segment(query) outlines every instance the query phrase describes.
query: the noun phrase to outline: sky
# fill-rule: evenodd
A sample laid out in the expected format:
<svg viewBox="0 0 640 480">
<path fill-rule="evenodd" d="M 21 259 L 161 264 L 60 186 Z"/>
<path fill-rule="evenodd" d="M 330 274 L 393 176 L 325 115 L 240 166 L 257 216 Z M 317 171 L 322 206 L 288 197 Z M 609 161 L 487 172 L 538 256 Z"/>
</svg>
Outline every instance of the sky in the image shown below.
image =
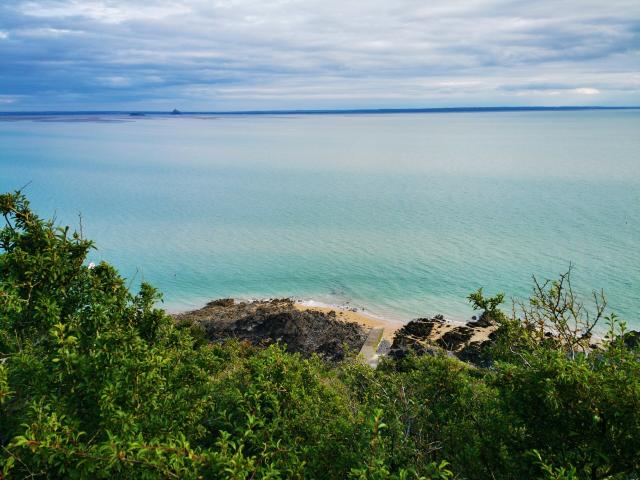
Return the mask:
<svg viewBox="0 0 640 480">
<path fill-rule="evenodd" d="M 640 0 L 348 0 L 0 0 L 0 111 L 69 110 L 179 110 L 190 111 L 284 109 L 403 108 L 479 106 L 584 105 L 640 105 Z"/>
</svg>

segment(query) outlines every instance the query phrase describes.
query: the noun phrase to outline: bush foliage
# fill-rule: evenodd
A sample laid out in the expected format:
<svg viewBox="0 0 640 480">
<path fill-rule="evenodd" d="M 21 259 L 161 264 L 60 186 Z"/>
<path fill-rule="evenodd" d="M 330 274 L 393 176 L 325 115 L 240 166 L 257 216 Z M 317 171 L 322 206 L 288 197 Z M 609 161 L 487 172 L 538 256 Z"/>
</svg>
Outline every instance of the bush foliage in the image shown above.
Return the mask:
<svg viewBox="0 0 640 480">
<path fill-rule="evenodd" d="M 160 295 L 144 282 L 135 295 L 109 264 L 87 265 L 86 258 L 93 244 L 77 233 L 36 217 L 20 192 L 0 196 L 0 210 L 6 222 L 0 236 L 0 478 L 190 478 L 517 479 L 526 478 L 571 479 L 637 479 L 640 466 L 640 352 L 622 341 L 623 325 L 610 315 L 610 334 L 595 352 L 590 346 L 592 323 L 604 316 L 601 301 L 594 317 L 587 318 L 564 280 L 539 285 L 519 315 L 507 315 L 498 308 L 504 297 L 485 298 L 480 289 L 470 299 L 499 325 L 488 369 L 475 368 L 445 356 L 410 357 L 397 361 L 386 359 L 375 371 L 352 357 L 335 366 L 287 352 L 283 345 L 260 348 L 230 340 L 223 344 L 209 344 L 186 325 L 178 325 L 156 305 Z"/>
</svg>

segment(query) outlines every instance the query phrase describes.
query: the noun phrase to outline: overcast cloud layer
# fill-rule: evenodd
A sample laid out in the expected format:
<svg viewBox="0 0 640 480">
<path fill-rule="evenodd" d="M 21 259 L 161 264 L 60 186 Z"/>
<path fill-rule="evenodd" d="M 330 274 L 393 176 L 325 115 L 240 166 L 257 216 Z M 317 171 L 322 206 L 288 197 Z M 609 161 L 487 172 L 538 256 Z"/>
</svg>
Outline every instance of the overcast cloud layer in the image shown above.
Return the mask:
<svg viewBox="0 0 640 480">
<path fill-rule="evenodd" d="M 360 1 L 328 0 L 3 0 L 0 4 L 0 110 L 154 109 L 213 110 L 314 108 L 528 105 L 640 105 L 640 0 L 470 0 L 463 2 L 448 0 L 365 0 Z"/>
</svg>

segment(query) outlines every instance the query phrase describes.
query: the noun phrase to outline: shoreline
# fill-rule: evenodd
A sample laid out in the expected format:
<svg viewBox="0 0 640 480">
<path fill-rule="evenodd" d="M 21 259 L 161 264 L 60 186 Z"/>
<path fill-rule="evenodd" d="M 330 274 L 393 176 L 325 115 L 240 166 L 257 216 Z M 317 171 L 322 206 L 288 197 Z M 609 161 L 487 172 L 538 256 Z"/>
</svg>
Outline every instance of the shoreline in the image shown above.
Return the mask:
<svg viewBox="0 0 640 480">
<path fill-rule="evenodd" d="M 293 299 L 295 308 L 301 311 L 317 311 L 325 313 L 335 312 L 337 319 L 346 322 L 356 323 L 370 329 L 375 328 L 383 328 L 384 330 L 382 338 L 392 342 L 396 331 L 403 327 L 409 320 L 405 322 L 395 321 L 389 319 L 379 318 L 358 309 L 341 307 L 333 305 L 322 304 L 314 301 L 301 301 Z"/>
<path fill-rule="evenodd" d="M 400 315 L 396 318 L 384 317 L 372 313 L 363 307 L 357 307 L 346 304 L 335 304 L 297 297 L 283 297 L 292 302 L 295 309 L 299 311 L 314 311 L 326 314 L 334 311 L 337 320 L 349 323 L 355 323 L 367 329 L 382 328 L 383 332 L 382 338 L 392 343 L 395 333 L 411 321 L 421 318 L 431 318 L 431 315 L 417 315 L 400 320 Z M 203 300 L 202 303 L 176 306 L 172 309 L 169 305 L 163 308 L 171 315 L 180 315 L 199 310 L 214 300 Z M 471 319 L 454 318 L 443 315 L 444 324 L 441 331 L 445 332 L 466 325 Z M 278 299 L 277 297 L 230 297 L 237 303 L 267 302 Z"/>
<path fill-rule="evenodd" d="M 429 336 L 432 341 L 436 341 L 445 335 L 461 328 L 467 328 L 476 321 L 475 316 L 467 320 L 457 319 L 442 315 L 432 315 L 417 316 L 403 320 L 393 319 L 372 314 L 363 307 L 354 307 L 347 305 L 339 305 L 292 297 L 285 297 L 281 299 L 290 301 L 295 309 L 302 312 L 309 311 L 327 314 L 334 313 L 337 320 L 346 323 L 354 323 L 368 330 L 377 329 L 383 329 L 381 340 L 386 340 L 392 345 L 396 333 L 406 325 L 415 321 L 425 321 L 432 322 L 436 319 L 440 318 L 439 322 Z M 493 327 L 476 329 L 474 326 L 474 331 L 467 341 L 473 343 L 487 341 L 491 332 L 496 329 Z M 202 306 L 192 306 L 188 308 L 166 309 L 167 313 L 172 316 L 189 314 L 207 307 L 207 302 Z M 271 302 L 279 299 L 275 297 L 264 298 L 254 297 L 233 297 L 232 300 L 237 303 Z M 601 343 L 604 338 L 604 332 L 593 331 L 592 339 L 593 343 Z"/>
</svg>

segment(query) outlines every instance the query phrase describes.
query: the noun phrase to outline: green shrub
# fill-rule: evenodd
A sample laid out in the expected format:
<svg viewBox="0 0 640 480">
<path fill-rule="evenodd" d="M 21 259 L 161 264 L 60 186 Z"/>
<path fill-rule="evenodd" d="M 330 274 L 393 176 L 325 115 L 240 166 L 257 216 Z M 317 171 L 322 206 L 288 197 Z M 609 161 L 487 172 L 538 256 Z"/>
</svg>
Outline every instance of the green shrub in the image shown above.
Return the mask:
<svg viewBox="0 0 640 480">
<path fill-rule="evenodd" d="M 133 295 L 113 267 L 105 263 L 87 266 L 86 258 L 93 244 L 78 234 L 37 217 L 21 193 L 0 195 L 0 211 L 7 222 L 0 234 L 0 478 L 170 478 L 499 479 L 637 479 L 640 466 L 640 352 L 623 339 L 624 327 L 614 315 L 604 317 L 604 296 L 596 297 L 595 314 L 589 316 L 573 293 L 568 274 L 556 282 L 536 283 L 531 300 L 520 303 L 520 314 L 507 315 L 499 309 L 503 295 L 485 299 L 481 289 L 469 297 L 497 325 L 490 369 L 475 368 L 447 356 L 408 357 L 397 362 L 386 358 L 375 371 L 352 358 L 336 365 L 287 353 L 281 344 L 262 348 L 231 340 L 223 344 L 208 344 L 198 326 L 175 322 L 155 306 L 160 295 L 146 283 Z M 593 326 L 603 317 L 610 322 L 609 334 L 596 351 L 591 347 Z"/>
<path fill-rule="evenodd" d="M 142 284 L 138 294 L 131 295 L 117 271 L 104 262 L 94 268 L 86 264 L 86 257 L 93 244 L 82 236 L 38 218 L 30 209 L 27 200 L 19 193 L 0 196 L 0 211 L 7 221 L 0 233 L 0 428 L 2 477 L 93 478 L 344 478 L 366 472 L 410 475 L 410 470 L 391 471 L 376 459 L 372 464 L 369 415 L 333 369 L 317 358 L 304 360 L 276 345 L 263 350 L 233 341 L 220 345 L 209 345 L 193 325 L 177 325 L 164 312 L 153 307 L 160 296 L 149 284 Z M 434 466 L 433 472 L 445 471 L 445 464 Z"/>
</svg>

